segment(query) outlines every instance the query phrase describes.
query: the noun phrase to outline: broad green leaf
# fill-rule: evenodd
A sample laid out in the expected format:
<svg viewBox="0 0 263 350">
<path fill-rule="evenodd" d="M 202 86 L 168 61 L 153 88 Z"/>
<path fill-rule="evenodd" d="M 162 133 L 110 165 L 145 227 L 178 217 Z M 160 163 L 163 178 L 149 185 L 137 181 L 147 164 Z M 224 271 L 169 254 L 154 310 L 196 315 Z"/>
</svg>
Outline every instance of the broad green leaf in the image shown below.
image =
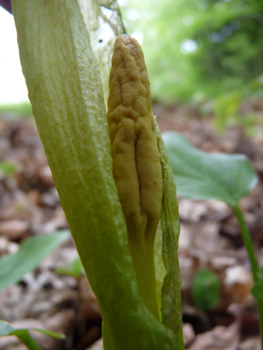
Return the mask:
<svg viewBox="0 0 263 350">
<path fill-rule="evenodd" d="M 63 231 L 57 232 L 40 236 L 36 236 L 25 240 L 20 244 L 19 249 L 16 253 L 5 256 L 0 259 L 0 289 L 17 282 L 21 280 L 24 275 L 29 272 L 36 268 L 43 259 L 55 248 L 60 244 L 64 242 L 69 236 L 69 230 L 65 230 Z"/>
<path fill-rule="evenodd" d="M 98 301 L 103 320 L 104 350 L 132 350 L 177 349 L 174 334 L 154 318 L 144 305 L 139 295 L 134 271 L 128 247 L 126 226 L 112 173 L 112 162 L 108 126 L 105 109 L 102 86 L 98 64 L 90 45 L 88 33 L 79 9 L 75 0 L 58 0 L 54 1 L 38 0 L 13 0 L 12 4 L 18 35 L 18 40 L 21 60 L 35 119 L 61 201 L 64 210 L 84 268 Z"/>
<path fill-rule="evenodd" d="M 216 306 L 220 299 L 220 293 L 219 289 L 220 287 L 220 283 L 218 278 L 216 274 L 211 271 L 206 269 L 202 269 L 197 272 L 194 277 L 191 288 L 192 295 L 194 303 L 199 309 L 204 310 L 208 310 Z"/>
<path fill-rule="evenodd" d="M 28 349 L 33 350 L 41 350 L 41 349 L 31 336 L 29 332 L 29 329 L 22 329 L 14 327 L 13 325 L 7 322 L 3 321 L 0 320 L 0 336 L 17 336 L 23 344 L 27 346 Z M 45 330 L 32 328 L 31 330 L 39 332 L 55 338 L 61 339 L 65 339 L 65 335 L 58 333 L 52 332 Z"/>
<path fill-rule="evenodd" d="M 164 279 L 162 291 L 162 323 L 171 329 L 176 335 L 178 349 L 183 349 L 181 314 L 181 279 L 178 256 L 178 244 L 180 229 L 180 224 L 178 208 L 178 203 L 176 195 L 176 187 L 173 176 L 172 170 L 170 165 L 167 151 L 158 127 L 157 126 L 158 134 L 157 138 L 161 161 L 163 184 L 163 190 L 164 194 L 161 218 L 162 236 L 162 252 L 164 265 L 167 273 Z"/>
<path fill-rule="evenodd" d="M 175 132 L 165 132 L 163 136 L 168 152 L 178 191 L 178 195 L 188 198 L 210 200 L 215 199 L 223 201 L 231 207 L 237 204 L 243 198 L 248 195 L 251 190 L 257 183 L 257 177 L 248 159 L 243 155 L 231 155 L 220 153 L 207 153 L 200 150 L 191 145 L 184 137 Z"/>
</svg>

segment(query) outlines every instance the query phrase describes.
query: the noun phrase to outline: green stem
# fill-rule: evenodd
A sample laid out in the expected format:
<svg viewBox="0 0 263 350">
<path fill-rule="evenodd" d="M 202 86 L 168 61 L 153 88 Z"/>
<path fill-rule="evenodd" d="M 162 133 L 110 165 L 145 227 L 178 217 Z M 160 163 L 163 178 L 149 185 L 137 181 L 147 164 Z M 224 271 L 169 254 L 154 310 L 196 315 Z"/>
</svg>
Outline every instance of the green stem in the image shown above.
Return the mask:
<svg viewBox="0 0 263 350">
<path fill-rule="evenodd" d="M 241 231 L 242 238 L 248 254 L 249 259 L 251 266 L 254 282 L 258 281 L 257 273 L 258 269 L 258 264 L 250 233 L 247 226 L 241 209 L 239 204 L 237 204 L 237 205 L 233 207 L 234 212 L 238 220 Z"/>
<path fill-rule="evenodd" d="M 143 301 L 148 309 L 154 316 L 160 322 L 160 313 L 158 308 L 156 292 L 155 266 L 154 262 L 153 243 L 149 242 L 142 237 L 139 239 L 134 239 L 135 234 L 132 240 L 130 236 L 129 243 L 130 253 L 132 257 L 133 264 L 137 279 L 138 285 L 139 293 Z"/>
<path fill-rule="evenodd" d="M 257 275 L 258 269 L 258 264 L 251 236 L 246 223 L 241 209 L 239 203 L 237 205 L 233 207 L 234 212 L 238 220 L 241 231 L 242 238 L 247 251 L 251 267 L 254 283 L 255 283 L 259 280 Z M 263 350 L 263 300 L 257 300 L 257 304 L 259 316 L 259 323 L 261 339 L 261 346 L 262 350 Z"/>
</svg>

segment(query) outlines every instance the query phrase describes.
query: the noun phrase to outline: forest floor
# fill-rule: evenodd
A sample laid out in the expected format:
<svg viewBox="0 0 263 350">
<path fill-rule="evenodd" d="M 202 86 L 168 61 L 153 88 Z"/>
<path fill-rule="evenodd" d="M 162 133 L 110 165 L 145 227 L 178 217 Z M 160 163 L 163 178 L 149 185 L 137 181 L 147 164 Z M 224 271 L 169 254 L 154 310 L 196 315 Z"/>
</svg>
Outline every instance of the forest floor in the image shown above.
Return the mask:
<svg viewBox="0 0 263 350">
<path fill-rule="evenodd" d="M 179 206 L 181 222 L 181 234 L 179 244 L 179 257 L 183 282 L 182 293 L 182 311 L 184 326 L 184 339 L 187 350 L 260 350 L 260 342 L 258 333 L 258 320 L 255 301 L 250 294 L 252 279 L 247 255 L 242 242 L 238 225 L 231 209 L 221 202 L 215 201 L 201 201 L 179 198 Z M 98 350 L 103 349 L 101 338 L 101 318 L 95 297 L 84 275 L 57 274 L 57 269 L 68 267 L 77 256 L 73 240 L 69 238 L 40 263 L 37 269 L 25 275 L 20 283 L 9 286 L 0 291 L 0 318 L 20 327 L 41 328 L 66 334 L 66 340 L 59 340 L 40 334 L 32 334 L 43 350 Z M 21 242 L 27 238 L 36 235 L 41 235 L 68 228 L 67 224 L 35 125 L 32 117 L 21 119 L 5 114 L 0 117 L 0 161 L 6 160 L 14 162 L 18 165 L 16 173 L 7 177 L 0 173 L 0 257 L 16 252 Z M 190 106 L 180 107 L 155 106 L 154 113 L 158 115 L 158 123 L 162 132 L 173 130 L 183 134 L 192 144 L 201 149 L 210 152 L 242 153 L 247 155 L 258 175 L 259 181 L 255 189 L 241 202 L 258 257 L 259 265 L 263 264 L 263 132 L 247 138 L 243 128 L 237 125 L 227 128 L 223 135 L 219 136 L 216 132 L 210 117 L 202 118 L 196 109 Z M 195 273 L 201 268 L 207 268 L 216 273 L 220 281 L 220 300 L 216 307 L 208 311 L 201 311 L 194 305 L 191 294 L 191 286 Z M 0 350 L 23 350 L 27 349 L 14 337 L 1 337 L 0 342 Z"/>
</svg>

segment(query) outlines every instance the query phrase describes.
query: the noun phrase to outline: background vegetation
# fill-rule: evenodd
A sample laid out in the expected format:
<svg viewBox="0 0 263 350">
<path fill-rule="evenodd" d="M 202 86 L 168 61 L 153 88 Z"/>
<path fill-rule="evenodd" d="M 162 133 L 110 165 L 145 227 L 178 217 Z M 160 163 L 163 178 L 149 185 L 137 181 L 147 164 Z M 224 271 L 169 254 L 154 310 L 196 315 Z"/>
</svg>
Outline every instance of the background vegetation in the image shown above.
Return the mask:
<svg viewBox="0 0 263 350">
<path fill-rule="evenodd" d="M 150 77 L 153 97 L 164 102 L 187 101 L 199 102 L 207 98 L 215 98 L 230 93 L 232 104 L 236 104 L 234 100 L 256 94 L 262 96 L 263 74 L 263 2 L 258 0 L 190 0 L 186 2 L 182 0 L 122 0 L 120 2 L 127 31 L 142 39 L 142 44 Z"/>
</svg>

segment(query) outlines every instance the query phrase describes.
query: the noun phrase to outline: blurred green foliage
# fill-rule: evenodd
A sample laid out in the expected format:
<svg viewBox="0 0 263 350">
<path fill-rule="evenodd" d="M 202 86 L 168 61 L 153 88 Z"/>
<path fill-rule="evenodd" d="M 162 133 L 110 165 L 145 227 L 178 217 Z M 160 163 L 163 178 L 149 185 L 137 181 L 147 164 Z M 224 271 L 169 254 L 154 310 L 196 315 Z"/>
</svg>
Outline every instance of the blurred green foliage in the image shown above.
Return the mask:
<svg viewBox="0 0 263 350">
<path fill-rule="evenodd" d="M 0 115 L 8 115 L 11 119 L 13 118 L 29 116 L 32 116 L 32 111 L 31 104 L 28 102 L 20 102 L 22 103 L 8 104 L 4 104 L 0 105 Z"/>
<path fill-rule="evenodd" d="M 153 98 L 173 103 L 176 99 L 183 100 L 195 99 L 195 95 L 211 98 L 229 93 L 241 93 L 242 97 L 254 93 L 256 88 L 262 90 L 263 76 L 263 62 L 262 58 L 263 50 L 263 2 L 255 0 L 248 1 L 244 0 L 190 0 L 186 2 L 182 0 L 122 0 L 121 3 L 125 26 L 128 32 L 137 36 L 143 36 L 142 44 L 150 77 Z"/>
<path fill-rule="evenodd" d="M 6 178 L 15 174 L 19 167 L 19 164 L 17 163 L 5 160 L 0 162 L 0 176 L 3 176 L 1 177 Z"/>
<path fill-rule="evenodd" d="M 219 133 L 223 133 L 228 124 L 235 121 L 238 115 L 239 109 L 240 111 L 241 101 L 241 95 L 237 93 L 230 93 L 228 94 L 224 94 L 220 96 L 215 100 L 213 108 L 214 110 L 214 124 Z"/>
<path fill-rule="evenodd" d="M 46 330 L 34 328 L 29 329 L 27 328 L 17 328 L 15 327 L 11 324 L 7 322 L 0 320 L 0 337 L 4 336 L 15 336 L 30 350 L 41 350 L 40 346 L 38 345 L 32 337 L 29 331 L 31 330 L 37 332 L 45 334 L 51 337 L 52 337 L 63 340 L 65 339 L 65 335 L 60 333 L 57 333 Z"/>
<path fill-rule="evenodd" d="M 254 111 L 250 111 L 244 114 L 240 112 L 244 103 L 243 99 L 241 94 L 235 92 L 233 93 L 225 94 L 217 97 L 214 101 L 212 110 L 214 115 L 213 118 L 213 123 L 216 129 L 219 134 L 223 134 L 225 130 L 229 127 L 234 125 L 238 125 L 242 127 L 245 136 L 256 136 L 262 133 L 263 129 L 263 123 L 262 114 L 258 113 Z M 248 104 L 248 101 L 245 102 Z"/>
<path fill-rule="evenodd" d="M 194 304 L 201 310 L 208 310 L 213 308 L 217 305 L 220 300 L 220 281 L 215 273 L 207 269 L 202 269 L 197 271 L 193 280 L 191 288 L 191 291 Z"/>
<path fill-rule="evenodd" d="M 61 275 L 67 275 L 77 279 L 77 278 L 85 274 L 85 272 L 79 256 L 76 257 L 67 267 L 63 268 L 57 268 L 55 272 Z"/>
<path fill-rule="evenodd" d="M 70 234 L 68 230 L 63 230 L 47 234 L 38 236 L 34 236 L 26 239 L 21 243 L 17 252 L 9 255 L 6 255 L 0 258 L 0 290 L 21 280 L 25 274 L 35 269 L 44 258 L 55 248 L 62 243 L 68 238 Z"/>
</svg>

